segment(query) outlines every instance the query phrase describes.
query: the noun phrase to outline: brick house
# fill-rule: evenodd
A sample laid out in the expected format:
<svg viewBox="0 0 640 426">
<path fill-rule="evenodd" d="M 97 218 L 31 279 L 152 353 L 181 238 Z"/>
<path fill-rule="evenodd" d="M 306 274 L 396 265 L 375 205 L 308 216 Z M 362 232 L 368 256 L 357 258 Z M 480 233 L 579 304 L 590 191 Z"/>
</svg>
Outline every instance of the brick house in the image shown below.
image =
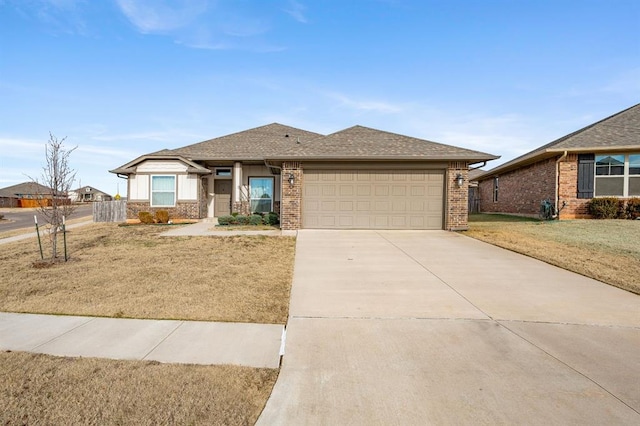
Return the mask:
<svg viewBox="0 0 640 426">
<path fill-rule="evenodd" d="M 69 196 L 72 202 L 79 202 L 77 203 L 85 202 L 108 201 L 112 201 L 113 197 L 109 194 L 98 189 L 90 186 L 84 186 L 74 190 L 69 191 Z"/>
<path fill-rule="evenodd" d="M 25 182 L 15 185 L 3 188 L 0 188 L 0 207 L 25 207 L 30 208 L 51 205 L 52 189 L 32 181 L 30 182 Z"/>
<path fill-rule="evenodd" d="M 164 150 L 142 156 L 110 172 L 128 180 L 128 218 L 135 219 L 140 211 L 168 210 L 172 218 L 200 219 L 217 217 L 235 212 L 244 214 L 274 211 L 280 215 L 282 229 L 291 230 L 303 228 L 332 229 L 467 229 L 468 171 L 470 165 L 496 159 L 493 155 L 359 126 L 355 126 L 329 135 L 323 135 L 275 123 L 171 150 Z"/>
<path fill-rule="evenodd" d="M 479 184 L 480 211 L 535 216 L 539 214 L 542 201 L 548 200 L 559 213 L 559 219 L 588 218 L 588 202 L 595 197 L 611 196 L 626 199 L 640 196 L 640 103 L 545 145 L 484 173 L 477 177 Z"/>
</svg>

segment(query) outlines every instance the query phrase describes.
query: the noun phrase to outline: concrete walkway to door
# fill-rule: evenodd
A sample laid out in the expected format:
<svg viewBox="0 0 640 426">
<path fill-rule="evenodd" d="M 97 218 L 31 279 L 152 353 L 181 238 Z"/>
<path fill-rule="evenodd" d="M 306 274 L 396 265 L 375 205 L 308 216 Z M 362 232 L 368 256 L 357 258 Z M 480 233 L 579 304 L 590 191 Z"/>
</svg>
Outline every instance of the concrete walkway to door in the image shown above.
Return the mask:
<svg viewBox="0 0 640 426">
<path fill-rule="evenodd" d="M 458 234 L 440 231 L 329 231 L 302 230 L 298 236 L 286 350 L 280 375 L 258 425 L 358 425 L 363 424 L 408 425 L 441 424 L 640 424 L 640 298 L 636 295 Z"/>
</svg>

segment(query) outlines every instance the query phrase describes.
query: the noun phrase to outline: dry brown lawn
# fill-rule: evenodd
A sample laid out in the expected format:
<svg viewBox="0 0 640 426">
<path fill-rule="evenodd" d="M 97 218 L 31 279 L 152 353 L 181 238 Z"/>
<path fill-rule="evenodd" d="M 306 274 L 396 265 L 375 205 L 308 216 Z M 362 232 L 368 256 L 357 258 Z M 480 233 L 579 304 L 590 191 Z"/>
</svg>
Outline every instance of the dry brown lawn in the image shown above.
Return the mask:
<svg viewBox="0 0 640 426">
<path fill-rule="evenodd" d="M 278 370 L 231 366 L 172 365 L 140 361 L 122 361 L 81 358 L 66 358 L 24 353 L 2 352 L 0 358 L 0 425 L 31 424 L 68 425 L 76 424 L 99 425 L 120 425 L 124 424 L 147 425 L 170 424 L 236 425 L 253 425 L 265 404 L 277 377 Z"/>
<path fill-rule="evenodd" d="M 501 215 L 480 215 L 470 215 L 469 230 L 463 233 L 471 237 L 530 256 L 543 261 L 629 291 L 640 294 L 640 282 L 638 276 L 640 269 L 640 221 L 622 220 L 586 220 L 552 221 L 545 222 Z"/>
<path fill-rule="evenodd" d="M 161 237 L 157 235 L 169 228 L 162 226 L 118 226 L 114 224 L 93 224 L 68 231 L 70 261 L 45 268 L 35 268 L 34 263 L 40 258 L 35 238 L 0 245 L 0 311 L 119 317 L 224 321 L 285 324 L 287 318 L 294 257 L 295 239 L 290 237 L 245 236 L 213 237 Z M 50 244 L 47 238 L 42 238 L 45 245 Z"/>
</svg>

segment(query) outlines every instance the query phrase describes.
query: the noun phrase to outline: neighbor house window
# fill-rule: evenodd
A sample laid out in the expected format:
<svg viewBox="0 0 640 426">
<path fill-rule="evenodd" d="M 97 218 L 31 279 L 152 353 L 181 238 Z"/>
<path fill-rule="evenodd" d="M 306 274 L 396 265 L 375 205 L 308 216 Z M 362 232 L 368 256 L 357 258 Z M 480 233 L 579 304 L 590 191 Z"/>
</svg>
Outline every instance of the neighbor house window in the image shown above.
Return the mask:
<svg viewBox="0 0 640 426">
<path fill-rule="evenodd" d="M 229 168 L 216 168 L 215 171 L 215 175 L 218 177 L 231 177 L 232 175 L 231 169 Z"/>
<path fill-rule="evenodd" d="M 273 211 L 274 185 L 274 179 L 270 177 L 257 177 L 253 178 L 249 178 L 250 196 L 250 204 L 251 212 L 264 213 Z"/>
<path fill-rule="evenodd" d="M 498 177 L 494 177 L 493 182 L 493 202 L 498 202 L 499 185 L 499 181 Z"/>
<path fill-rule="evenodd" d="M 610 155 L 597 155 L 595 158 L 595 196 L 614 196 L 627 197 L 640 195 L 640 154 L 632 154 L 628 155 L 620 154 L 612 154 Z"/>
<path fill-rule="evenodd" d="M 151 206 L 156 207 L 171 207 L 175 206 L 176 194 L 176 176 L 151 176 Z"/>
<path fill-rule="evenodd" d="M 629 162 L 628 173 L 629 177 L 628 190 L 628 196 L 640 196 L 640 154 L 633 154 L 629 156 Z"/>
</svg>

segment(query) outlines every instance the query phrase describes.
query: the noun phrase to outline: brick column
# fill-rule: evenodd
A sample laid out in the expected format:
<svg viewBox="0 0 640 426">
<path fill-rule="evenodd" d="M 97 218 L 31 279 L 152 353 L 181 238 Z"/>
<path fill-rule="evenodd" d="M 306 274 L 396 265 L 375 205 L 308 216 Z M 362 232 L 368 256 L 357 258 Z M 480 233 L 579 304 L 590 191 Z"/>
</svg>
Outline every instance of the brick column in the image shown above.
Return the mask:
<svg viewBox="0 0 640 426">
<path fill-rule="evenodd" d="M 301 228 L 301 192 L 303 176 L 302 166 L 300 162 L 283 162 L 282 166 L 281 185 L 280 220 L 282 230 L 296 230 Z M 292 186 L 289 182 L 289 178 L 290 174 L 294 176 L 294 182 Z"/>
<path fill-rule="evenodd" d="M 557 208 L 560 209 L 559 215 L 559 219 L 572 219 L 589 217 L 588 206 L 589 199 L 577 199 L 578 170 L 578 154 L 568 154 L 566 158 L 558 164 L 559 175 L 558 184 L 558 195 L 559 199 Z"/>
<path fill-rule="evenodd" d="M 445 229 L 452 231 L 468 229 L 468 163 L 464 162 L 450 162 L 445 176 L 446 182 L 447 194 L 445 220 Z M 457 184 L 457 178 L 458 174 L 462 175 L 464 181 L 460 188 Z"/>
</svg>

